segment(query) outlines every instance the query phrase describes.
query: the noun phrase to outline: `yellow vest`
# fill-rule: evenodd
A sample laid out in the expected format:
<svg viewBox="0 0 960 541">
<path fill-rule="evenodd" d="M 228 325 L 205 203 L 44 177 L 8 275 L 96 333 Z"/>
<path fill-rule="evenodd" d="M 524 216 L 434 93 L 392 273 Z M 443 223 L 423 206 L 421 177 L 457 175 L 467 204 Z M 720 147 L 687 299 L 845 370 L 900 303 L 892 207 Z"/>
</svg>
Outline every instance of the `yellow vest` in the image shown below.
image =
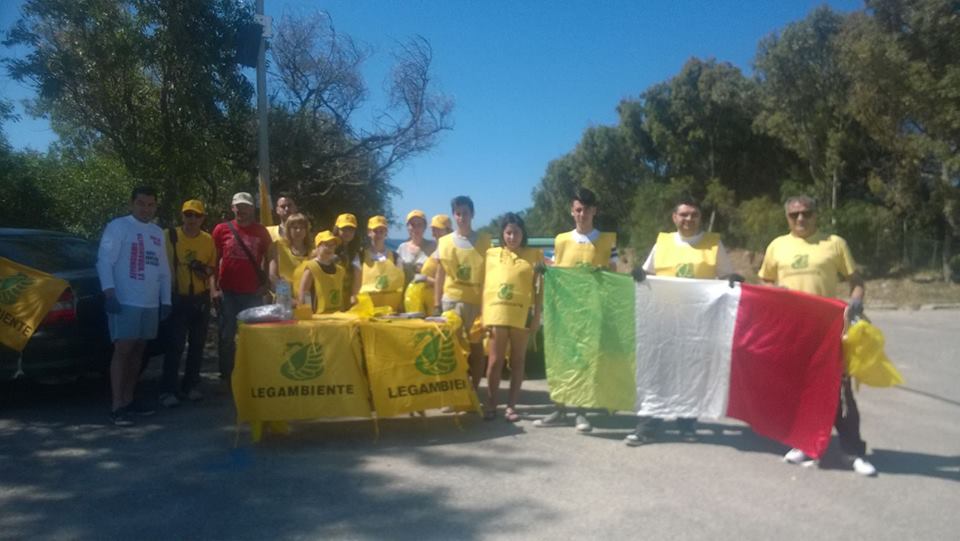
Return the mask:
<svg viewBox="0 0 960 541">
<path fill-rule="evenodd" d="M 483 326 L 504 326 L 525 329 L 530 308 L 534 300 L 534 266 L 543 260 L 542 251 L 532 248 L 521 248 L 518 253 L 502 248 L 489 248 L 486 254 L 486 258 L 482 316 Z"/>
<path fill-rule="evenodd" d="M 313 296 L 316 306 L 315 313 L 320 314 L 335 312 L 344 308 L 344 302 L 342 290 L 342 285 L 344 277 L 344 269 L 337 264 L 335 274 L 325 273 L 316 259 L 310 259 L 304 263 L 304 268 L 309 270 L 312 279 L 314 292 Z"/>
<path fill-rule="evenodd" d="M 555 245 L 554 266 L 567 268 L 580 266 L 609 267 L 611 252 L 616 243 L 616 233 L 601 233 L 595 243 L 579 243 L 574 239 L 572 231 L 558 235 L 555 239 Z"/>
<path fill-rule="evenodd" d="M 694 245 L 686 243 L 677 244 L 674 233 L 659 233 L 657 240 L 654 258 L 655 274 L 659 276 L 667 276 L 687 278 L 710 279 L 717 278 L 717 260 L 720 242 L 720 235 L 715 233 L 704 233 L 699 242 Z"/>
<path fill-rule="evenodd" d="M 421 268 L 421 274 L 428 277 L 435 279 L 438 267 L 437 259 L 434 258 L 432 253 L 428 258 L 426 262 L 424 262 Z"/>
<path fill-rule="evenodd" d="M 489 234 L 479 233 L 475 244 L 470 248 L 458 248 L 454 242 L 455 232 L 441 237 L 438 246 L 440 263 L 445 270 L 446 276 L 443 286 L 443 295 L 447 300 L 478 305 L 482 303 L 484 263 L 484 257 L 490 245 L 491 239 Z"/>
<path fill-rule="evenodd" d="M 172 268 L 174 264 L 173 248 L 169 234 L 169 230 L 165 231 L 168 260 L 172 272 L 176 273 L 177 290 L 173 293 L 187 296 L 190 292 L 190 284 L 193 283 L 193 294 L 195 295 L 206 292 L 208 288 L 208 281 L 196 275 L 189 267 L 190 262 L 195 260 L 200 262 L 212 271 L 216 261 L 216 251 L 212 237 L 207 233 L 202 231 L 196 236 L 192 238 L 186 236 L 181 226 L 176 228 L 177 235 L 176 252 L 178 265 L 176 269 Z"/>
<path fill-rule="evenodd" d="M 368 293 L 375 306 L 389 306 L 396 312 L 401 312 L 405 277 L 403 270 L 394 263 L 395 254 L 387 249 L 386 259 L 382 261 L 374 261 L 369 251 L 365 253 L 362 264 L 361 285 L 359 293 Z"/>
<path fill-rule="evenodd" d="M 288 243 L 284 238 L 275 242 L 275 246 L 277 255 L 278 269 L 279 276 L 291 284 L 294 299 L 299 297 L 299 286 L 302 275 L 305 262 L 312 258 L 308 255 L 304 256 L 297 256 L 293 254 Z"/>
</svg>

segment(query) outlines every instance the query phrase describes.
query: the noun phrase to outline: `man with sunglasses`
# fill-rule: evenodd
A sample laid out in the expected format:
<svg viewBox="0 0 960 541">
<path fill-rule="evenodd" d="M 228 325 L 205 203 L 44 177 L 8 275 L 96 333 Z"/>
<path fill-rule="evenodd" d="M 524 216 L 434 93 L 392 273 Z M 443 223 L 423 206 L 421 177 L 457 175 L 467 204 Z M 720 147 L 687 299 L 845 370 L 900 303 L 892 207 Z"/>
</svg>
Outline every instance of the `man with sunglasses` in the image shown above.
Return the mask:
<svg viewBox="0 0 960 541">
<path fill-rule="evenodd" d="M 793 196 L 786 201 L 785 208 L 790 233 L 774 239 L 767 248 L 759 274 L 763 281 L 789 289 L 832 298 L 837 297 L 840 276 L 851 284 L 850 299 L 844 315 L 850 320 L 863 311 L 864 281 L 856 270 L 854 260 L 845 240 L 838 236 L 820 232 L 817 226 L 817 210 L 815 200 L 808 196 Z M 835 425 L 842 450 L 852 461 L 852 469 L 859 474 L 869 476 L 876 475 L 876 468 L 865 459 L 866 443 L 861 439 L 859 414 L 849 377 L 844 375 L 841 387 L 841 395 L 835 420 Z M 816 465 L 816 461 L 810 460 L 800 449 L 791 449 L 784 457 L 784 461 L 791 464 Z"/>
<path fill-rule="evenodd" d="M 178 393 L 194 402 L 203 399 L 198 387 L 210 312 L 212 276 L 216 259 L 216 250 L 212 237 L 201 229 L 205 216 L 205 207 L 201 201 L 195 199 L 184 202 L 182 206 L 182 226 L 169 229 L 166 236 L 166 247 L 173 277 L 173 309 L 169 324 L 160 389 L 160 404 L 165 407 L 176 407 L 179 403 Z M 180 361 L 184 351 L 185 343 L 189 344 L 182 383 L 177 389 Z"/>
</svg>

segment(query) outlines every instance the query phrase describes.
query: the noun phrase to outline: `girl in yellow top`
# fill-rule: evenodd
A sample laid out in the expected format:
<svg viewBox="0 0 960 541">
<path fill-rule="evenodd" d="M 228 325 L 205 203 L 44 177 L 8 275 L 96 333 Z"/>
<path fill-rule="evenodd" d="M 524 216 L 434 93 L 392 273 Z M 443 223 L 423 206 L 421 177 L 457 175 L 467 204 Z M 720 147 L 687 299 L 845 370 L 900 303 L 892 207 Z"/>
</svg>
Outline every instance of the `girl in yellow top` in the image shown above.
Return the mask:
<svg viewBox="0 0 960 541">
<path fill-rule="evenodd" d="M 397 265 L 397 255 L 386 247 L 385 243 L 388 230 L 388 223 L 385 217 L 380 215 L 369 218 L 367 227 L 370 245 L 361 258 L 357 256 L 353 265 L 361 267 L 361 278 L 359 283 L 354 283 L 354 292 L 368 294 L 376 307 L 385 306 L 389 307 L 395 312 L 401 312 L 402 308 L 404 281 L 404 274 L 402 268 Z"/>
<path fill-rule="evenodd" d="M 439 264 L 435 248 L 440 238 L 452 232 L 449 216 L 442 214 L 438 214 L 433 217 L 430 224 L 434 241 L 430 252 L 417 273 L 414 275 L 413 282 L 407 286 L 404 297 L 404 307 L 406 312 L 419 312 L 430 313 L 434 302 L 434 292 L 437 271 Z"/>
<path fill-rule="evenodd" d="M 340 244 L 336 252 L 336 264 L 344 270 L 343 291 L 343 298 L 347 301 L 343 308 L 348 308 L 356 302 L 354 290 L 354 284 L 360 284 L 360 267 L 353 264 L 359 251 L 359 242 L 354 241 L 358 224 L 356 216 L 350 213 L 343 213 L 338 216 L 332 229 L 332 234 L 340 239 Z"/>
<path fill-rule="evenodd" d="M 516 423 L 521 418 L 515 409 L 516 403 L 524 377 L 525 356 L 528 337 L 539 329 L 542 307 L 542 289 L 540 285 L 540 275 L 535 272 L 535 267 L 543 261 L 541 250 L 526 247 L 527 235 L 523 220 L 515 213 L 506 213 L 501 222 L 501 247 L 488 249 L 486 254 L 482 317 L 484 326 L 491 330 L 492 341 L 490 348 L 487 369 L 487 399 L 484 420 L 495 419 L 499 383 L 508 343 L 510 347 L 511 377 L 505 420 Z"/>
<path fill-rule="evenodd" d="M 309 219 L 305 215 L 298 213 L 288 217 L 283 230 L 283 236 L 271 245 L 269 271 L 271 280 L 275 289 L 278 280 L 283 279 L 291 285 L 292 299 L 299 299 L 300 278 L 303 264 L 310 259 L 313 251 L 308 240 L 310 225 Z"/>
<path fill-rule="evenodd" d="M 345 308 L 343 301 L 343 282 L 345 273 L 342 267 L 336 264 L 336 250 L 340 243 L 340 239 L 334 235 L 328 229 L 317 234 L 315 238 L 316 247 L 315 258 L 310 260 L 305 263 L 299 286 L 300 291 L 298 301 L 301 305 L 309 303 L 307 296 L 312 292 L 312 298 L 315 303 L 314 313 L 320 314 L 338 311 Z"/>
</svg>

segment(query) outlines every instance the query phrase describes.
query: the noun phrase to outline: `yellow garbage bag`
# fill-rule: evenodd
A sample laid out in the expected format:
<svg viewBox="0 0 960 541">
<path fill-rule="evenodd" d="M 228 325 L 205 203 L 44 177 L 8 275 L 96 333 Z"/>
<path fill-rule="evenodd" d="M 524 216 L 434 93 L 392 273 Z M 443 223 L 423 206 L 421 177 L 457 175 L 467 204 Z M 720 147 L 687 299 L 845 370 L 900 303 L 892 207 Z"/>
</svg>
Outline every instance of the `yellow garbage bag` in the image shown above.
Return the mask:
<svg viewBox="0 0 960 541">
<path fill-rule="evenodd" d="M 861 319 L 851 326 L 843 340 L 843 346 L 844 360 L 846 372 L 858 382 L 875 387 L 889 387 L 903 384 L 904 380 L 901 375 L 884 352 L 885 338 L 881 331 L 866 320 Z"/>
<path fill-rule="evenodd" d="M 408 313 L 414 313 L 419 312 L 424 314 L 431 315 L 434 297 L 434 290 L 431 284 L 424 282 L 412 282 L 406 288 L 404 295 L 404 311 Z"/>
</svg>

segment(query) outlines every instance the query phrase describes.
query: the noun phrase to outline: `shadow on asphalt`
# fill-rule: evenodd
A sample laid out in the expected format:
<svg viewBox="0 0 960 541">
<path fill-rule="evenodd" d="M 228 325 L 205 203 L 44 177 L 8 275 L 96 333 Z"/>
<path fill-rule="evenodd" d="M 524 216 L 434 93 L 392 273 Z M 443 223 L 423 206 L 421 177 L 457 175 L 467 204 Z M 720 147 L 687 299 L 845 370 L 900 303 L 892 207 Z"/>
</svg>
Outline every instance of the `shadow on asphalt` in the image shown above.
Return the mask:
<svg viewBox="0 0 960 541">
<path fill-rule="evenodd" d="M 900 475 L 916 475 L 954 481 L 960 481 L 960 455 L 938 455 L 886 449 L 872 449 L 869 459 L 877 468 L 881 475 L 889 474 Z"/>
<path fill-rule="evenodd" d="M 340 537 L 361 538 L 408 538 L 432 531 L 431 538 L 477 539 L 484 536 L 485 523 L 514 520 L 517 502 L 495 498 L 482 508 L 457 508 L 444 491 L 431 488 L 430 478 L 457 477 L 464 468 L 507 473 L 524 468 L 546 468 L 550 462 L 540 459 L 502 460 L 496 439 L 523 434 L 523 427 L 502 421 L 484 422 L 475 415 L 461 415 L 459 428 L 449 415 L 383 420 L 379 440 L 375 442 L 370 421 L 292 423 L 292 435 L 235 447 L 234 409 L 227 396 L 209 396 L 205 401 L 159 412 L 155 417 L 140 418 L 133 428 L 116 428 L 107 424 L 108 392 L 105 380 L 97 379 L 56 386 L 16 382 L 0 386 L 0 538 L 187 539 L 238 539 Z M 549 521 L 551 512 L 531 500 L 523 502 L 527 516 Z M 422 484 L 392 473 L 393 466 L 426 471 Z M 474 446 L 451 447 L 444 444 L 484 441 L 482 453 Z M 153 384 L 147 381 L 142 390 L 149 395 Z"/>
</svg>

